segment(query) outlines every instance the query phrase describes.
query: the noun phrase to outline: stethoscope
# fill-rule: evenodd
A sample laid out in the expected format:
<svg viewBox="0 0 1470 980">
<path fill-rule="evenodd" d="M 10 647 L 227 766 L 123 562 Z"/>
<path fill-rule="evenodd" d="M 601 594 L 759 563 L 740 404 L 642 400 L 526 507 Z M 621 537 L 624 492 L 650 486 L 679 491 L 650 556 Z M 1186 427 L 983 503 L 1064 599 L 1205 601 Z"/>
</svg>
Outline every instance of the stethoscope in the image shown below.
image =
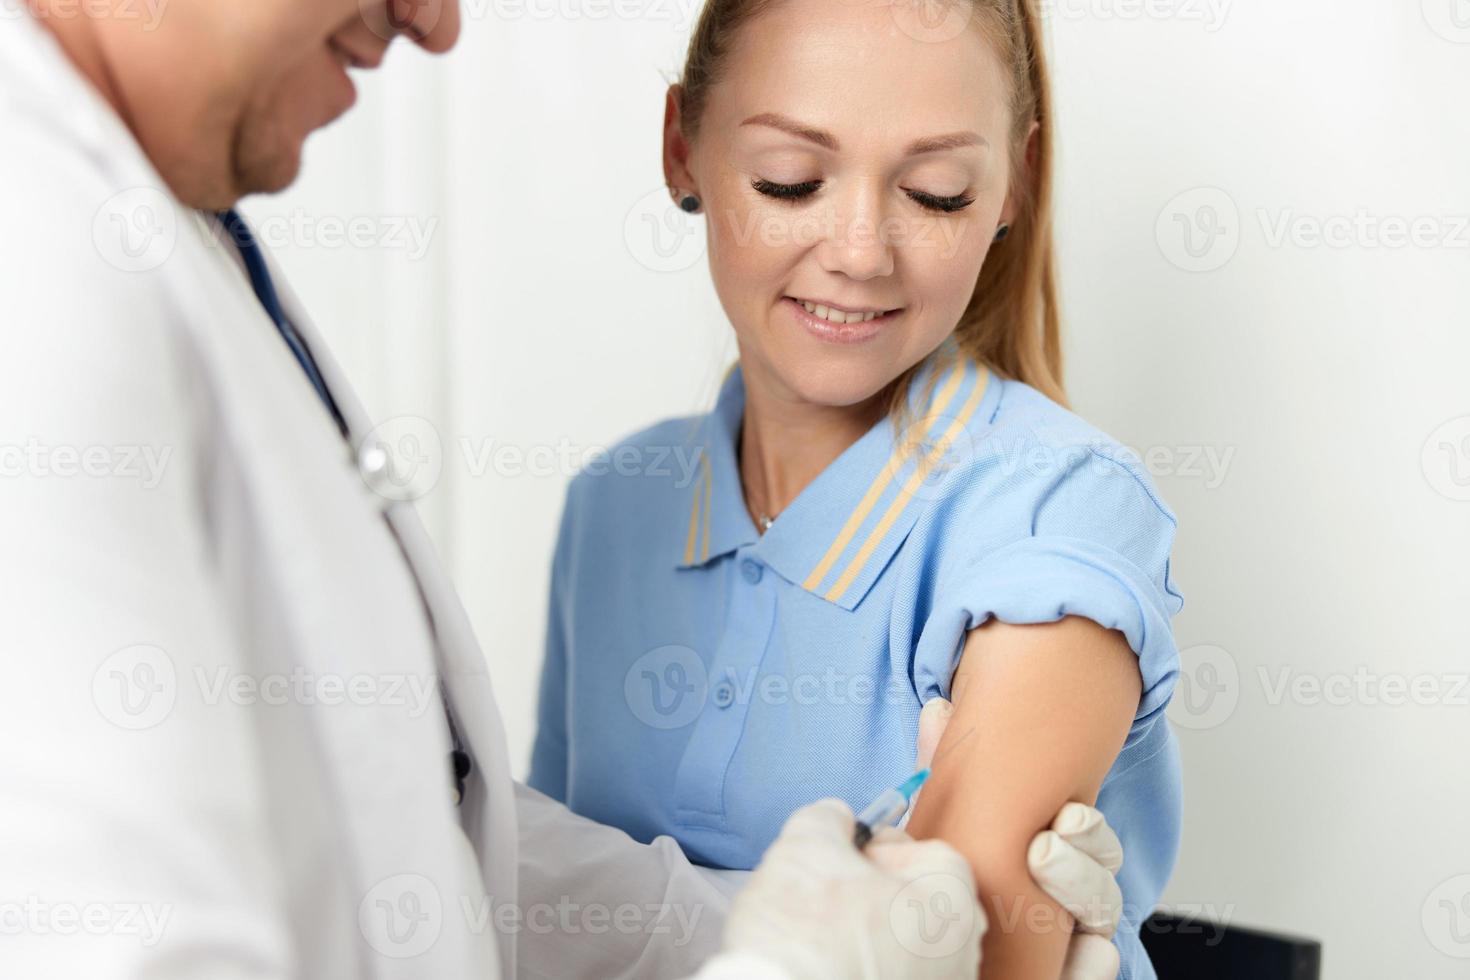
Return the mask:
<svg viewBox="0 0 1470 980">
<path fill-rule="evenodd" d="M 369 489 L 379 494 L 385 503 L 379 510 L 405 563 L 419 596 L 422 609 L 438 649 L 437 630 L 430 604 L 413 562 L 392 518 L 391 511 L 405 502 L 394 495 L 404 491 L 409 486 L 400 477 L 392 454 L 378 441 L 370 437 L 363 440 L 356 453 L 357 467 Z M 463 800 L 465 784 L 472 767 L 471 758 L 465 750 L 444 686 L 440 684 L 440 693 L 452 746 L 450 764 L 453 781 L 453 800 L 457 807 Z"/>
<path fill-rule="evenodd" d="M 253 291 L 295 358 L 350 449 L 353 442 L 350 429 L 329 390 L 309 347 L 286 317 L 263 254 L 247 223 L 232 209 L 216 213 L 223 230 L 236 247 L 244 264 Z M 411 434 L 400 438 L 412 440 L 412 445 L 397 447 L 410 450 L 414 468 L 405 476 L 398 466 L 391 445 L 370 433 L 357 447 L 354 462 L 366 485 L 385 502 L 380 512 L 415 585 L 425 618 L 438 651 L 438 633 L 429 601 L 414 564 L 391 516 L 393 507 L 413 498 L 410 487 L 418 465 L 423 459 L 421 448 Z M 452 747 L 450 758 L 454 804 L 458 806 L 463 800 L 465 783 L 472 769 L 471 758 L 465 750 L 446 692 L 440 684 L 440 693 Z"/>
</svg>

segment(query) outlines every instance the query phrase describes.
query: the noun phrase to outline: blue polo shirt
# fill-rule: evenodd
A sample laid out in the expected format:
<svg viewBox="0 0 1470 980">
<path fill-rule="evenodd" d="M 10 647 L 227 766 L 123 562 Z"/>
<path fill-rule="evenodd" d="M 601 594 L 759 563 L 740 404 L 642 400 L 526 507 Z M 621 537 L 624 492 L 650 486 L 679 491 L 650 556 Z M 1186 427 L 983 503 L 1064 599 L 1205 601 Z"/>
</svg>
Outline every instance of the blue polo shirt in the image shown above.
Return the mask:
<svg viewBox="0 0 1470 980">
<path fill-rule="evenodd" d="M 968 632 L 992 618 L 1015 624 L 1046 623 L 1074 614 L 1120 631 L 1138 656 L 1144 689 L 1125 745 L 1103 784 L 1098 803 L 1126 847 L 1120 881 L 1127 909 L 1118 937 L 1125 978 L 1154 976 L 1136 935 L 1170 876 L 1180 835 L 1180 765 L 1164 712 L 1179 670 L 1169 619 L 1182 605 L 1168 571 L 1176 521 L 1131 453 L 1033 389 L 966 360 L 935 355 L 909 389 L 907 420 L 883 419 L 831 464 L 759 535 L 744 505 L 736 453 L 745 397 L 741 373 L 732 371 L 709 415 L 667 421 L 625 440 L 575 478 L 568 493 L 553 565 L 547 647 L 530 784 L 590 818 L 621 828 L 641 842 L 669 834 L 697 862 L 721 868 L 751 869 L 795 808 L 830 795 L 858 808 L 911 773 L 920 708 L 932 697 L 950 695 L 950 682 Z"/>
</svg>

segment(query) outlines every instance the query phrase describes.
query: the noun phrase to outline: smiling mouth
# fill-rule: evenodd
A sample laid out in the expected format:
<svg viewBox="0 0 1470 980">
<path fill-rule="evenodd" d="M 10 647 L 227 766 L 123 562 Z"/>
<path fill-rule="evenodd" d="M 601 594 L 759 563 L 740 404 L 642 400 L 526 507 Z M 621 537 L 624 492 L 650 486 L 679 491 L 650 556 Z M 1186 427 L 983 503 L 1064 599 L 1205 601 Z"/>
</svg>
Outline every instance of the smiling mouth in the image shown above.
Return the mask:
<svg viewBox="0 0 1470 980">
<path fill-rule="evenodd" d="M 797 304 L 812 316 L 837 326 L 866 323 L 879 319 L 885 319 L 900 312 L 903 308 L 887 309 L 878 309 L 872 308 L 860 309 L 846 308 L 791 296 L 784 298 Z"/>
<path fill-rule="evenodd" d="M 887 333 L 891 324 L 904 312 L 903 308 L 891 309 L 849 309 L 788 296 L 782 302 L 788 305 L 796 322 L 810 335 L 825 343 L 844 345 L 861 345 Z"/>
</svg>

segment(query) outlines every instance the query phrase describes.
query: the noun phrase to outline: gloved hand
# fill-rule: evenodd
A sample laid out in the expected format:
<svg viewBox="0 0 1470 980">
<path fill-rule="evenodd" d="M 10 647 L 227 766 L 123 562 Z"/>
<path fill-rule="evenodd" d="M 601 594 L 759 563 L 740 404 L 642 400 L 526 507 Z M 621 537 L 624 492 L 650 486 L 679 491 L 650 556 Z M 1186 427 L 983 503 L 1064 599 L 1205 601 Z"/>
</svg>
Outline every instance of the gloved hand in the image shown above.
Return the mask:
<svg viewBox="0 0 1470 980">
<path fill-rule="evenodd" d="M 882 830 L 863 853 L 853 847 L 854 816 L 841 800 L 824 800 L 799 810 L 789 820 L 735 901 L 726 925 L 723 954 L 709 963 L 697 980 L 711 980 L 972 980 L 977 975 L 986 920 L 976 898 L 973 876 L 965 859 L 949 845 L 934 840 L 917 842 L 898 830 Z"/>
<path fill-rule="evenodd" d="M 1100 811 L 1081 803 L 1069 802 L 1063 806 L 1049 828 L 1035 836 L 1028 850 L 1028 865 L 1033 879 L 1075 918 L 1076 929 L 1070 943 L 1061 980 L 1111 980 L 1119 974 L 1119 953 L 1110 940 L 1122 914 L 1123 898 L 1114 876 L 1123 864 L 1122 845 Z M 921 710 L 915 769 L 929 767 L 954 709 L 950 701 L 935 697 Z"/>
</svg>

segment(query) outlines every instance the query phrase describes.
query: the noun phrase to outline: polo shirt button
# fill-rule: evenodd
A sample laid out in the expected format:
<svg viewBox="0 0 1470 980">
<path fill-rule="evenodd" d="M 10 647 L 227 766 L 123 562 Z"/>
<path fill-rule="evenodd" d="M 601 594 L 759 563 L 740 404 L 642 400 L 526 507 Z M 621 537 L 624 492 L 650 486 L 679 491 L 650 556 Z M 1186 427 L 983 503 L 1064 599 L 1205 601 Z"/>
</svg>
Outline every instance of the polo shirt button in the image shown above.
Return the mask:
<svg viewBox="0 0 1470 980">
<path fill-rule="evenodd" d="M 717 685 L 713 693 L 714 702 L 718 708 L 725 709 L 729 707 L 733 704 L 735 691 L 733 686 L 729 681 L 724 681 Z"/>
<path fill-rule="evenodd" d="M 755 561 L 750 559 L 745 559 L 742 563 L 741 569 L 742 575 L 746 582 L 752 585 L 758 584 L 761 580 L 763 574 L 761 565 Z"/>
</svg>

